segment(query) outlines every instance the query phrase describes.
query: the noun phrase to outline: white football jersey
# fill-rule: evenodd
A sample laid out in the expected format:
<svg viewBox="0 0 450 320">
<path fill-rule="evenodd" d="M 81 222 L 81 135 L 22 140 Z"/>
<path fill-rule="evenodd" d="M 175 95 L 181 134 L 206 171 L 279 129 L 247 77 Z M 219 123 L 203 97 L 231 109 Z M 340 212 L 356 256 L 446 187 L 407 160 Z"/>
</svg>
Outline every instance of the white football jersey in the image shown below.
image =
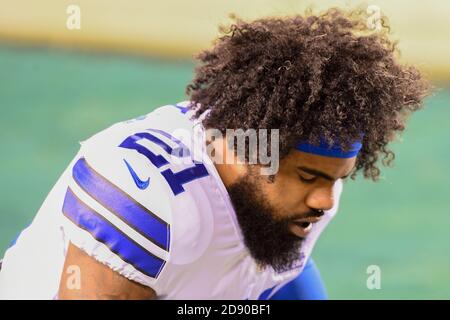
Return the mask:
<svg viewBox="0 0 450 320">
<path fill-rule="evenodd" d="M 335 206 L 326 212 L 321 221 L 313 225 L 313 229 L 301 246 L 298 264 L 292 269 L 278 274 L 271 267 L 260 270 L 244 244 L 243 237 L 231 201 L 215 167 L 205 151 L 204 132 L 201 120 L 191 120 L 192 112 L 186 108 L 188 100 L 174 105 L 163 106 L 145 116 L 113 125 L 81 143 L 80 150 L 51 191 L 30 226 L 23 231 L 13 246 L 7 250 L 0 273 L 0 299 L 56 299 L 66 252 L 70 242 L 125 277 L 154 289 L 159 299 L 268 299 L 283 285 L 297 276 L 302 270 L 318 237 L 336 212 L 343 184 L 339 179 L 334 188 Z"/>
</svg>

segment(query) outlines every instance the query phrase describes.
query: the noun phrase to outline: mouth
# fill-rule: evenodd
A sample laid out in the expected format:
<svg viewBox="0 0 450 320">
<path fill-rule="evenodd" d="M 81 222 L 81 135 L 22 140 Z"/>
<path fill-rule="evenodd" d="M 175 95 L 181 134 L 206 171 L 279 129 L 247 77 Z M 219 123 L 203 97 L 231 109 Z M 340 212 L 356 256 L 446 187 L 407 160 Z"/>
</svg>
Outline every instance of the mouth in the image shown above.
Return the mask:
<svg viewBox="0 0 450 320">
<path fill-rule="evenodd" d="M 315 218 L 308 218 L 306 219 L 301 219 L 293 220 L 290 224 L 290 231 L 296 236 L 301 238 L 305 238 L 311 231 L 314 223 L 318 222 L 321 219 Z"/>
</svg>

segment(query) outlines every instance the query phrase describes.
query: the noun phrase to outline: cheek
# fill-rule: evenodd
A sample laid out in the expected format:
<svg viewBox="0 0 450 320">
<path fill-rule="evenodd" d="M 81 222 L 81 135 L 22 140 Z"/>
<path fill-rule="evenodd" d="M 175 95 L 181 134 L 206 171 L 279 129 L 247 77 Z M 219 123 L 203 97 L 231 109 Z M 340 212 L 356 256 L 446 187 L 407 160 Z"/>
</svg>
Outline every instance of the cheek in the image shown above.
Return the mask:
<svg viewBox="0 0 450 320">
<path fill-rule="evenodd" d="M 284 211 L 289 212 L 295 211 L 304 206 L 307 189 L 297 178 L 285 177 L 278 179 L 278 176 L 274 183 L 268 185 L 268 194 L 270 202 L 276 206 Z"/>
</svg>

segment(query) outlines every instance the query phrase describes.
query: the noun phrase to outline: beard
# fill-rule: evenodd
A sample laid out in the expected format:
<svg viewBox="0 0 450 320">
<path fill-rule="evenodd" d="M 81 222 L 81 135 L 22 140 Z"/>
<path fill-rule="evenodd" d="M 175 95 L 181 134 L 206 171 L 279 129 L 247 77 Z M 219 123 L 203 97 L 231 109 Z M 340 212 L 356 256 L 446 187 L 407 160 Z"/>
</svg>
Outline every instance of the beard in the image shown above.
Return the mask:
<svg viewBox="0 0 450 320">
<path fill-rule="evenodd" d="M 271 266 L 276 272 L 282 272 L 293 268 L 300 256 L 300 249 L 303 239 L 296 236 L 290 232 L 289 227 L 292 218 L 277 218 L 277 211 L 264 197 L 258 179 L 255 175 L 247 174 L 227 188 L 229 195 L 236 213 L 237 219 L 244 238 L 244 242 L 250 253 L 260 267 L 264 267 Z"/>
</svg>

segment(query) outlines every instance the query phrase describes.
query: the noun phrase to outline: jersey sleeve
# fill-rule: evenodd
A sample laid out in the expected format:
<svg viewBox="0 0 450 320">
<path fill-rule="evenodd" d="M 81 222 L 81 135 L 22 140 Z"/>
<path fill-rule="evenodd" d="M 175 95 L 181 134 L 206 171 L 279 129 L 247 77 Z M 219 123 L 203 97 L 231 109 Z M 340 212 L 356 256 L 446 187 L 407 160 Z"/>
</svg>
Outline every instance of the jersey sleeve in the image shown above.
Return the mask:
<svg viewBox="0 0 450 320">
<path fill-rule="evenodd" d="M 121 139 L 115 139 L 113 129 L 109 135 L 104 134 L 90 139 L 82 144 L 80 151 L 70 167 L 70 177 L 62 206 L 63 222 L 62 227 L 67 240 L 100 262 L 127 278 L 152 288 L 159 294 L 161 273 L 165 272 L 171 255 L 171 235 L 172 211 L 168 197 L 170 191 L 162 181 L 158 170 L 139 153 L 119 146 Z"/>
</svg>

